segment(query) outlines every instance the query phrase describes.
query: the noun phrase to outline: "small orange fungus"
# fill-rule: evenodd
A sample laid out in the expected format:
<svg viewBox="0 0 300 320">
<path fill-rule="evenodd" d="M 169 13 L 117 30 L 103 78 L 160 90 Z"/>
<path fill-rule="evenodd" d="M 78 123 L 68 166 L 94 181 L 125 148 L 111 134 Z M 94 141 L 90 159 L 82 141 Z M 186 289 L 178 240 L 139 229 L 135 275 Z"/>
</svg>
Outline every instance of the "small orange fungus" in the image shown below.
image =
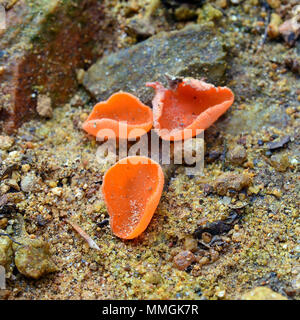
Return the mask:
<svg viewBox="0 0 300 320">
<path fill-rule="evenodd" d="M 147 83 L 146 85 L 155 89 L 156 93 L 152 102 L 153 106 L 154 128 L 163 140 L 179 140 L 188 139 L 196 135 L 210 126 L 231 106 L 234 100 L 234 94 L 228 87 L 216 87 L 201 80 L 186 78 L 187 79 L 176 80 L 171 83 L 171 89 L 166 89 L 160 82 Z"/>
<path fill-rule="evenodd" d="M 160 200 L 164 183 L 164 175 L 160 165 L 149 158 L 141 156 L 131 156 L 121 160 L 114 165 L 105 173 L 102 190 L 110 218 L 110 223 L 113 233 L 117 236 L 123 239 L 132 239 L 140 235 L 147 227 L 151 220 Z"/>
<path fill-rule="evenodd" d="M 152 128 L 153 120 L 152 110 L 132 94 L 124 92 L 118 92 L 114 94 L 107 100 L 96 104 L 88 118 L 83 124 L 82 128 L 88 133 L 99 138 L 109 138 L 134 139 L 139 137 L 147 132 Z"/>
</svg>

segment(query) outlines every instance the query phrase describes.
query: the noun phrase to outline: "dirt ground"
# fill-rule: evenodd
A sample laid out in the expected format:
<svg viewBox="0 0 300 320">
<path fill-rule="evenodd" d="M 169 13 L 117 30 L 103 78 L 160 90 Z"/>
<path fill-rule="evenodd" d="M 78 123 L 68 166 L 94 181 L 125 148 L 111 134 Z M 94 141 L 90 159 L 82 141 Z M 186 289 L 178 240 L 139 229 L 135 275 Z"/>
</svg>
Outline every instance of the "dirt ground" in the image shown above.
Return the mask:
<svg viewBox="0 0 300 320">
<path fill-rule="evenodd" d="M 114 51 L 132 46 L 161 31 L 180 30 L 188 24 L 209 23 L 222 39 L 227 55 L 225 76 L 215 85 L 227 85 L 235 93 L 235 102 L 226 114 L 205 132 L 205 167 L 203 176 L 186 176 L 184 166 L 176 167 L 166 185 L 159 205 L 150 224 L 144 233 L 135 240 L 124 241 L 114 236 L 108 223 L 108 216 L 101 192 L 101 184 L 106 167 L 100 167 L 95 157 L 99 143 L 80 128 L 90 112 L 95 101 L 80 83 L 74 97 L 63 106 L 52 106 L 46 119 L 39 116 L 25 123 L 10 137 L 3 132 L 0 141 L 0 231 L 20 243 L 43 240 L 42 246 L 50 245 L 49 251 L 39 258 L 40 251 L 32 253 L 33 259 L 45 259 L 46 267 L 37 275 L 38 279 L 31 279 L 25 262 L 20 258 L 16 268 L 17 256 L 21 254 L 18 243 L 8 243 L 12 250 L 7 250 L 7 287 L 1 294 L 3 299 L 242 299 L 244 293 L 259 286 L 266 286 L 288 299 L 300 299 L 299 226 L 299 139 L 300 83 L 299 78 L 300 42 L 288 43 L 281 35 L 272 36 L 268 27 L 272 14 L 278 13 L 284 22 L 291 17 L 293 8 L 285 5 L 290 1 L 260 1 L 256 0 L 234 1 L 209 1 L 210 5 L 181 5 L 176 1 L 107 1 L 106 10 L 118 20 L 122 27 L 116 39 L 118 45 Z M 133 32 L 130 23 L 134 17 L 140 19 L 151 18 L 154 30 L 147 32 Z M 90 248 L 66 220 L 68 219 L 78 225 L 99 245 L 100 251 Z M 186 250 L 190 251 L 195 259 L 184 271 L 179 269 L 175 259 Z M 0 239 L 9 242 L 4 234 Z M 50 267 L 50 260 L 54 262 L 55 267 Z"/>
</svg>

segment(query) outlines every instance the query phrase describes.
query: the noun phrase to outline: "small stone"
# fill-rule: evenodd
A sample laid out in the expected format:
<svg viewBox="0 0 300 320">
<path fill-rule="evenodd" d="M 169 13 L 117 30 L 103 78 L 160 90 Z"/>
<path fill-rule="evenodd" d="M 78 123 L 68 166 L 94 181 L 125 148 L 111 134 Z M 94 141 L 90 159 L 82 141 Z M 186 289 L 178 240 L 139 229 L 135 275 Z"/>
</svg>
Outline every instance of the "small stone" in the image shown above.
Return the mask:
<svg viewBox="0 0 300 320">
<path fill-rule="evenodd" d="M 57 182 L 51 180 L 51 181 L 48 182 L 48 184 L 50 188 L 54 188 L 57 187 Z"/>
<path fill-rule="evenodd" d="M 85 113 L 81 113 L 80 115 L 80 119 L 82 122 L 86 120 L 88 118 L 88 114 L 84 112 Z"/>
<path fill-rule="evenodd" d="M 189 266 L 196 260 L 194 254 L 191 252 L 187 250 L 183 251 L 182 251 L 174 257 L 173 262 L 174 260 L 174 264 L 178 270 L 184 270 Z"/>
<path fill-rule="evenodd" d="M 277 14 L 272 12 L 270 22 L 268 26 L 267 31 L 268 36 L 272 39 L 277 38 L 279 35 L 279 26 L 282 22 L 281 17 Z"/>
<path fill-rule="evenodd" d="M 230 162 L 237 165 L 241 165 L 242 163 L 246 161 L 247 157 L 246 149 L 241 145 L 238 145 L 236 146 L 228 152 L 227 157 Z"/>
<path fill-rule="evenodd" d="M 147 273 L 146 274 L 144 277 L 145 279 L 148 283 L 156 284 L 159 284 L 160 283 L 162 279 L 161 275 L 157 272 L 156 271 L 152 271 Z"/>
<path fill-rule="evenodd" d="M 274 195 L 275 197 L 279 199 L 280 197 L 281 199 L 282 193 L 283 192 L 279 189 L 270 189 L 272 190 L 268 190 L 267 193 L 270 194 Z"/>
<path fill-rule="evenodd" d="M 35 190 L 37 182 L 37 178 L 34 173 L 29 173 L 24 177 L 22 178 L 21 183 L 21 190 L 25 192 L 31 192 Z"/>
<path fill-rule="evenodd" d="M 98 270 L 98 266 L 97 263 L 91 263 L 89 267 L 89 269 L 93 271 L 97 271 Z"/>
<path fill-rule="evenodd" d="M 16 244 L 12 244 L 15 251 L 15 264 L 20 273 L 21 273 L 27 277 L 35 279 L 38 279 L 47 274 L 53 272 L 57 271 L 57 267 L 52 260 L 50 254 L 50 245 L 46 242 L 40 239 L 31 239 L 29 238 L 25 239 L 23 238 L 18 240 L 22 243 L 22 246 Z"/>
<path fill-rule="evenodd" d="M 203 232 L 202 235 L 202 240 L 206 243 L 210 243 L 212 238 L 212 235 L 211 234 L 207 232 Z"/>
<path fill-rule="evenodd" d="M 30 165 L 28 164 L 24 164 L 24 166 L 23 164 L 21 168 L 22 172 L 27 173 L 30 169 Z"/>
<path fill-rule="evenodd" d="M 246 174 L 238 174 L 230 172 L 226 172 L 216 179 L 214 187 L 216 192 L 220 195 L 226 195 L 229 190 L 235 191 L 239 191 L 249 186 L 252 182 L 250 177 Z"/>
<path fill-rule="evenodd" d="M 244 294 L 241 298 L 241 300 L 287 300 L 287 298 L 278 293 L 274 292 L 274 291 L 267 287 L 257 287 Z"/>
<path fill-rule="evenodd" d="M 53 194 L 60 197 L 62 195 L 62 191 L 63 191 L 61 187 L 54 187 L 56 188 L 52 188 L 51 191 Z"/>
<path fill-rule="evenodd" d="M 224 9 L 227 7 L 227 0 L 217 0 L 216 2 L 216 6 L 221 8 Z"/>
<path fill-rule="evenodd" d="M 16 189 L 14 190 L 20 191 L 20 188 L 16 180 L 14 179 L 8 179 L 10 180 L 6 181 L 6 185 L 7 185 L 11 188 Z"/>
<path fill-rule="evenodd" d="M 300 13 L 298 13 L 290 19 L 283 22 L 279 27 L 279 32 L 289 46 L 293 46 L 296 42 L 298 38 L 300 35 L 300 25 L 299 21 L 300 17 Z"/>
<path fill-rule="evenodd" d="M 3 150 L 7 150 L 12 147 L 14 143 L 14 139 L 12 137 L 6 136 L 2 136 L 1 134 L 0 139 L 0 149 Z"/>
<path fill-rule="evenodd" d="M 234 232 L 232 235 L 232 240 L 235 242 L 240 242 L 243 238 L 242 233 L 240 232 Z"/>
<path fill-rule="evenodd" d="M 281 5 L 281 0 L 267 0 L 267 2 L 270 6 L 271 8 L 275 9 L 280 7 Z"/>
<path fill-rule="evenodd" d="M 82 85 L 83 81 L 85 74 L 85 70 L 83 69 L 78 69 L 76 72 L 77 80 L 80 85 L 81 83 Z"/>
<path fill-rule="evenodd" d="M 175 13 L 174 14 L 177 21 L 187 21 L 192 19 L 196 17 L 197 15 L 194 9 L 189 8 L 187 5 L 183 5 L 175 9 Z"/>
<path fill-rule="evenodd" d="M 220 19 L 223 15 L 221 11 L 217 9 L 213 6 L 211 4 L 207 3 L 199 10 L 198 15 L 197 23 L 200 23 L 212 21 Z"/>
<path fill-rule="evenodd" d="M 198 247 L 198 243 L 197 240 L 191 237 L 187 237 L 186 239 L 185 237 L 184 245 L 184 249 L 189 251 L 194 252 L 196 251 Z"/>
<path fill-rule="evenodd" d="M 215 293 L 217 297 L 221 299 L 225 298 L 226 293 L 225 289 L 221 289 L 217 287 L 216 289 L 216 293 Z"/>
<path fill-rule="evenodd" d="M 45 95 L 40 95 L 39 94 L 37 103 L 37 107 L 36 109 L 38 114 L 42 117 L 47 118 L 51 118 L 53 114 L 53 111 L 51 105 L 51 98 Z"/>
<path fill-rule="evenodd" d="M 0 229 L 5 229 L 8 223 L 8 222 L 7 218 L 3 218 L 1 219 L 0 220 Z"/>
<path fill-rule="evenodd" d="M 133 37 L 140 37 L 143 39 L 145 39 L 155 34 L 155 29 L 152 22 L 149 18 L 138 18 L 134 17 L 134 18 L 130 20 L 125 29 L 127 34 Z"/>
<path fill-rule="evenodd" d="M 12 245 L 12 241 L 7 237 L 3 237 L 0 237 L 0 265 L 4 266 L 8 272 L 9 266 L 11 264 L 13 255 Z"/>
<path fill-rule="evenodd" d="M 289 166 L 290 165 L 289 158 L 287 154 L 275 154 L 271 156 L 270 160 L 271 164 L 277 171 L 281 172 L 285 172 Z"/>
<path fill-rule="evenodd" d="M 201 266 L 202 266 L 210 263 L 210 259 L 209 258 L 205 256 L 206 257 L 202 257 L 199 261 L 198 263 L 200 267 Z"/>
<path fill-rule="evenodd" d="M 219 256 L 219 252 L 213 249 L 211 249 L 209 250 L 210 254 L 211 262 L 214 262 L 218 260 Z"/>
<path fill-rule="evenodd" d="M 96 201 L 93 206 L 94 208 L 94 212 L 102 212 L 103 209 L 105 209 L 105 205 L 103 201 Z"/>
</svg>

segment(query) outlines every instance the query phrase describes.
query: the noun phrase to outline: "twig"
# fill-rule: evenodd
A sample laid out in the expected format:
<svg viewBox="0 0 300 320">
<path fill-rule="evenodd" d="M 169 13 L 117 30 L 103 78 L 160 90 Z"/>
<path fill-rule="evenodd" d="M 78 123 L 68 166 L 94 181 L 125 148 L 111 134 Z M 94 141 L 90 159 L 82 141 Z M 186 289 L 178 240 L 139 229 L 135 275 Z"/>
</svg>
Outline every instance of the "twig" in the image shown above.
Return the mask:
<svg viewBox="0 0 300 320">
<path fill-rule="evenodd" d="M 100 251 L 100 248 L 98 246 L 84 230 L 74 222 L 71 221 L 67 219 L 65 219 L 66 222 L 72 226 L 75 231 L 79 233 L 80 237 L 81 235 L 89 245 L 90 248 L 95 249 L 99 251 Z"/>
</svg>

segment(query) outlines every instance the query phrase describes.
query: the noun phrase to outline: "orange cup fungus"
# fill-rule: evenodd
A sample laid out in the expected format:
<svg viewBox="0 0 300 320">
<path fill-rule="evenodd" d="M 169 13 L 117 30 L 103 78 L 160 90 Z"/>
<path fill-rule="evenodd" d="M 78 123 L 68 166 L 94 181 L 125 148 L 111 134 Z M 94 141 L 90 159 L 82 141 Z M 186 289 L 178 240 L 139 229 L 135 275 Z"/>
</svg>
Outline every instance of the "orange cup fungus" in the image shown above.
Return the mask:
<svg viewBox="0 0 300 320">
<path fill-rule="evenodd" d="M 106 101 L 101 102 L 95 105 L 91 113 L 88 118 L 83 124 L 82 128 L 88 133 L 101 139 L 108 138 L 134 139 L 139 137 L 150 130 L 152 128 L 153 120 L 152 110 L 132 94 L 120 91 L 114 94 Z"/>
<path fill-rule="evenodd" d="M 187 78 L 179 80 L 177 78 L 171 85 L 170 89 L 164 88 L 162 84 L 158 82 L 148 83 L 146 85 L 155 89 L 156 93 L 152 102 L 153 106 L 154 127 L 156 131 L 162 139 L 171 141 L 188 139 L 195 136 L 199 133 L 199 129 L 204 130 L 210 126 L 231 106 L 234 100 L 234 94 L 228 87 L 216 87 L 201 80 Z"/>
<path fill-rule="evenodd" d="M 123 239 L 133 239 L 140 235 L 147 227 L 151 220 L 160 200 L 164 184 L 164 174 L 159 164 L 149 158 L 141 156 L 133 156 L 122 159 L 114 165 L 105 173 L 103 183 L 102 190 L 104 198 L 110 217 L 110 223 L 113 233 L 117 236 Z"/>
</svg>

